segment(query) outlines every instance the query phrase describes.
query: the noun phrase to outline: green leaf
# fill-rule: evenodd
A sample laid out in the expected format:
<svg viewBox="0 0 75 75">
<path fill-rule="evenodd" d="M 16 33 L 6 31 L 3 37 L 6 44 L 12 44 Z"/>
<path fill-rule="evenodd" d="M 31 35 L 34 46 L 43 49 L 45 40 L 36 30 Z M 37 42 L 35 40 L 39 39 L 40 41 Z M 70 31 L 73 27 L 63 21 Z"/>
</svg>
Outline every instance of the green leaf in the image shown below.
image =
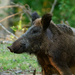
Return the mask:
<svg viewBox="0 0 75 75">
<path fill-rule="evenodd" d="M 22 28 L 22 21 L 20 20 L 19 22 L 18 29 L 21 30 Z"/>
<path fill-rule="evenodd" d="M 10 28 L 14 31 L 16 31 L 18 29 L 14 26 L 13 26 Z"/>
</svg>

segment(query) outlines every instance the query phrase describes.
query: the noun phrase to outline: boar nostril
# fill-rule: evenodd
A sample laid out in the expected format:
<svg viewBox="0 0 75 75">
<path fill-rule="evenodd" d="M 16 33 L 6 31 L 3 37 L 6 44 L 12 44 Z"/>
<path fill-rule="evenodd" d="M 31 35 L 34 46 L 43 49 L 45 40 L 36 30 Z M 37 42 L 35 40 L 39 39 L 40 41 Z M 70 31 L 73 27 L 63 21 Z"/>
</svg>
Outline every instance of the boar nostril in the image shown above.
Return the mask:
<svg viewBox="0 0 75 75">
<path fill-rule="evenodd" d="M 7 48 L 12 52 L 13 52 L 13 49 L 12 48 L 8 46 Z"/>
</svg>

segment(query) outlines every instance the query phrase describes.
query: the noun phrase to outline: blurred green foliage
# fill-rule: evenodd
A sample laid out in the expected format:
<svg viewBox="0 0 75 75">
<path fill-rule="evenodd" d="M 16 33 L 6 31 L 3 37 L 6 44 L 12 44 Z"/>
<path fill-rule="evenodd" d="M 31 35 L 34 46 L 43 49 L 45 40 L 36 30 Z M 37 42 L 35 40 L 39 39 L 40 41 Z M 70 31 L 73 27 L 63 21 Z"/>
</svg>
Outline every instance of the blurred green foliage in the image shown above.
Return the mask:
<svg viewBox="0 0 75 75">
<path fill-rule="evenodd" d="M 53 21 L 57 24 L 61 23 L 62 20 L 63 22 L 68 21 L 70 25 L 70 26 L 75 27 L 75 3 L 74 5 L 75 1 L 75 0 L 70 1 L 72 0 L 57 0 L 57 2 L 53 12 Z M 54 2 L 54 0 L 14 0 L 14 3 L 18 3 L 23 5 L 28 4 L 32 10 L 33 11 L 35 11 L 41 16 L 46 13 L 50 12 L 52 5 Z M 25 24 L 29 22 L 28 17 L 27 19 L 26 15 L 22 15 L 24 16 L 22 22 L 23 20 L 22 24 Z M 19 21 L 19 17 L 17 15 L 16 20 L 14 20 L 15 25 L 19 23 L 16 23 Z M 15 12 L 19 12 L 21 10 L 15 9 Z"/>
</svg>

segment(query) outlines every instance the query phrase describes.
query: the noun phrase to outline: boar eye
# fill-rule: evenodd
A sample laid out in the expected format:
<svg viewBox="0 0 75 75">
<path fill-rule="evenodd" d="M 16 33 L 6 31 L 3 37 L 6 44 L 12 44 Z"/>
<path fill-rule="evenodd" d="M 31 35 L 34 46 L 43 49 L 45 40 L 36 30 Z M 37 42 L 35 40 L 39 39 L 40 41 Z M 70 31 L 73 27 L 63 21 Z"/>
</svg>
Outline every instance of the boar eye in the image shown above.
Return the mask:
<svg viewBox="0 0 75 75">
<path fill-rule="evenodd" d="M 32 34 L 33 33 L 37 33 L 39 31 L 37 30 L 33 30 Z"/>
</svg>

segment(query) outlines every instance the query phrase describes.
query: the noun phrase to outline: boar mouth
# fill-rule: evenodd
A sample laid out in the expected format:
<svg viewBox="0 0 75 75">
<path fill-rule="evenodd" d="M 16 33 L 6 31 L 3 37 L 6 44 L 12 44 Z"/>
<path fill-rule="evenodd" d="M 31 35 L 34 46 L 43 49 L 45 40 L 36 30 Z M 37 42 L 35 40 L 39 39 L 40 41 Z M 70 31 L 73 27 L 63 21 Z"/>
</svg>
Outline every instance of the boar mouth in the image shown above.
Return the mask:
<svg viewBox="0 0 75 75">
<path fill-rule="evenodd" d="M 12 52 L 14 52 L 12 48 L 8 46 L 7 48 Z"/>
<path fill-rule="evenodd" d="M 23 53 L 23 49 L 20 47 L 17 49 L 12 49 L 12 47 L 8 46 L 10 47 L 6 47 L 12 52 L 18 54 Z"/>
</svg>

